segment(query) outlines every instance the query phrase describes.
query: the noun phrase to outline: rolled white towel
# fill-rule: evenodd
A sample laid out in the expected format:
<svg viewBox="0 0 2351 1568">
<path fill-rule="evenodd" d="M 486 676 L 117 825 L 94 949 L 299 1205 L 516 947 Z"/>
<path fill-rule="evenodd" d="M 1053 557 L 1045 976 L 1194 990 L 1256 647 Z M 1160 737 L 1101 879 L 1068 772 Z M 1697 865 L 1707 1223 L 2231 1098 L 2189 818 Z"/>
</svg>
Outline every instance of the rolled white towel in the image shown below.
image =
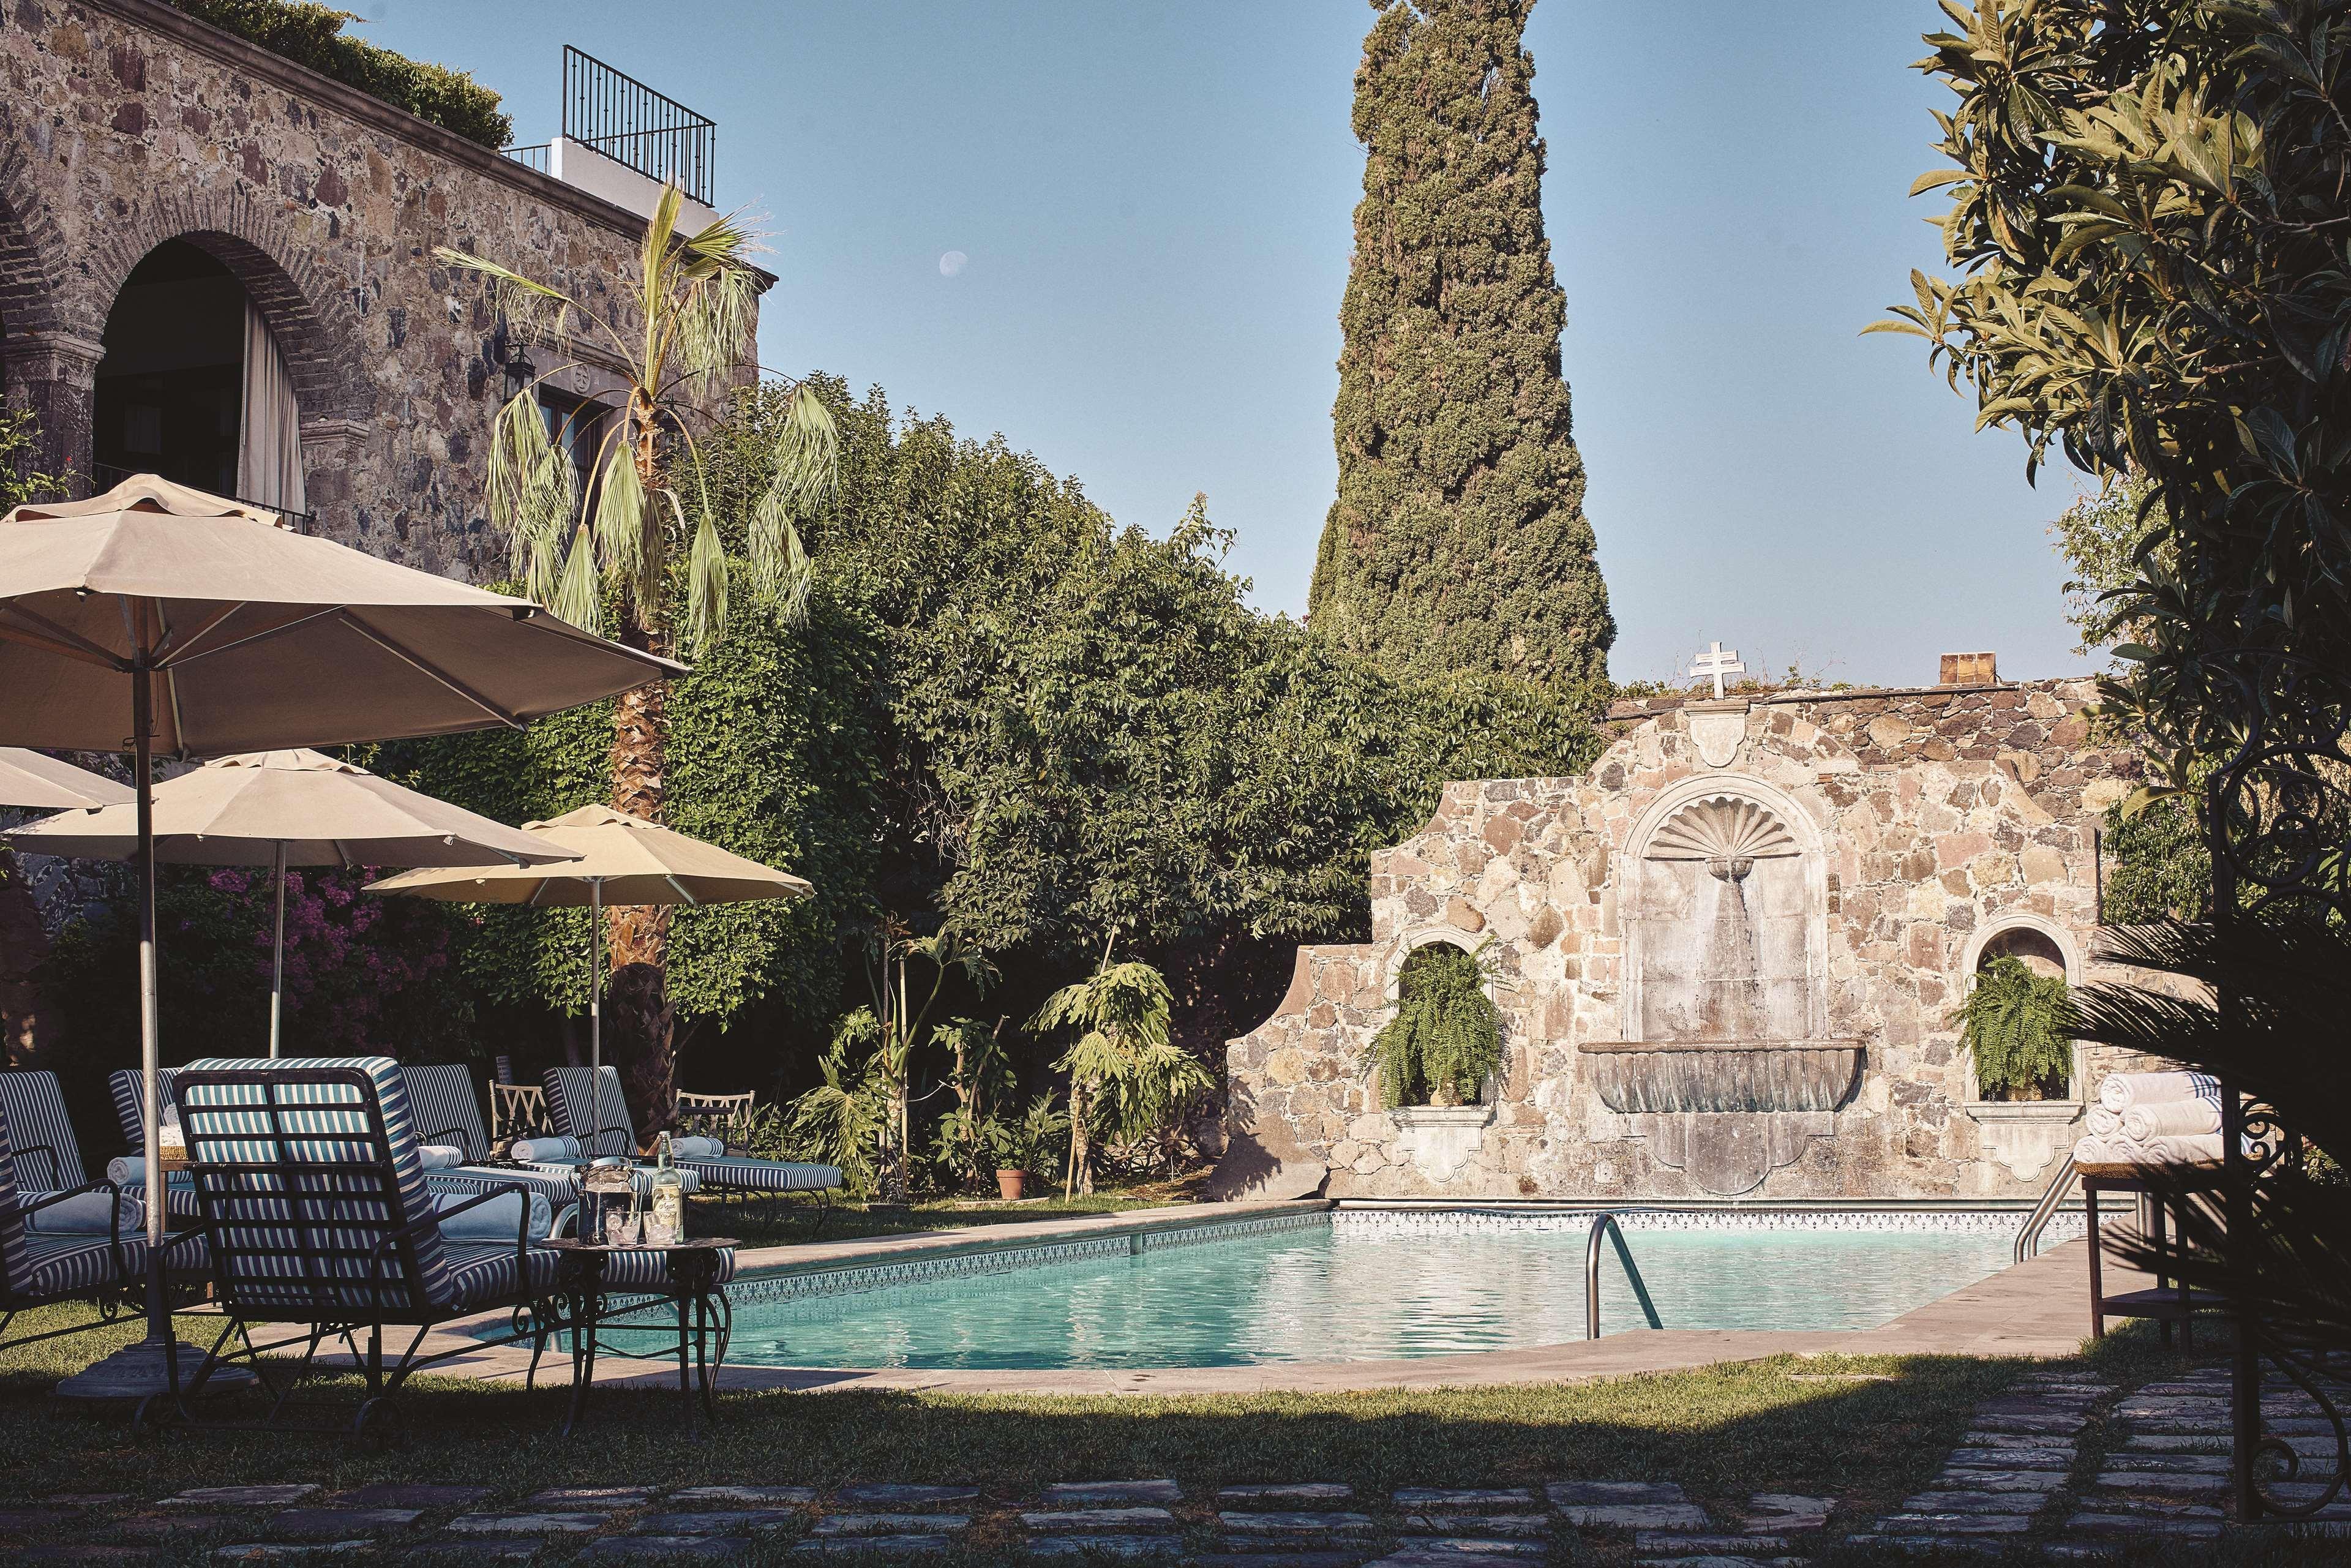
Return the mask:
<svg viewBox="0 0 2351 1568">
<path fill-rule="evenodd" d="M 2104 1138 L 2114 1136 L 2121 1128 L 2121 1117 L 2102 1104 L 2095 1104 L 2089 1109 L 2085 1119 L 2085 1131 L 2094 1137 Z"/>
<path fill-rule="evenodd" d="M 2120 1113 L 2121 1134 L 2134 1143 L 2146 1144 L 2158 1137 L 2217 1134 L 2220 1131 L 2220 1109 L 2218 1103 L 2201 1098 L 2136 1104 Z"/>
<path fill-rule="evenodd" d="M 572 1137 L 549 1135 L 542 1137 L 517 1140 L 511 1146 L 511 1156 L 520 1162 L 575 1162 L 580 1157 L 581 1148 L 578 1140 Z"/>
<path fill-rule="evenodd" d="M 112 1195 L 101 1191 L 83 1193 L 37 1209 L 25 1216 L 25 1229 L 42 1235 L 110 1235 L 110 1210 L 120 1213 L 119 1234 L 126 1239 L 138 1236 L 144 1226 L 143 1202 L 134 1194 L 127 1192 Z M 20 1201 L 35 1201 L 43 1194 L 26 1193 Z"/>
<path fill-rule="evenodd" d="M 2207 1097 L 2217 1103 L 2220 1094 L 2217 1080 L 2207 1074 L 2185 1071 L 2110 1074 L 2099 1084 L 2099 1103 L 2118 1114 L 2135 1104 Z"/>
<path fill-rule="evenodd" d="M 450 1145 L 423 1145 L 417 1147 L 422 1168 L 428 1171 L 451 1168 L 466 1163 L 465 1152 L 460 1147 Z"/>
<path fill-rule="evenodd" d="M 2147 1162 L 2158 1164 L 2217 1164 L 2222 1160 L 2223 1143 L 2221 1134 L 2216 1133 L 2165 1135 L 2153 1138 L 2141 1145 Z"/>
<path fill-rule="evenodd" d="M 696 1136 L 684 1136 L 673 1138 L 672 1148 L 674 1155 L 681 1158 L 713 1158 L 723 1157 L 726 1152 L 724 1141 L 717 1138 Z"/>
<path fill-rule="evenodd" d="M 444 1239 L 472 1243 L 515 1240 L 523 1214 L 522 1204 L 528 1202 L 530 1240 L 544 1240 L 551 1231 L 552 1217 L 549 1200 L 539 1193 L 518 1194 L 510 1192 L 496 1194 L 459 1214 L 447 1213 L 473 1200 L 474 1194 L 436 1194 L 436 1209 L 442 1213 L 441 1234 Z"/>
</svg>

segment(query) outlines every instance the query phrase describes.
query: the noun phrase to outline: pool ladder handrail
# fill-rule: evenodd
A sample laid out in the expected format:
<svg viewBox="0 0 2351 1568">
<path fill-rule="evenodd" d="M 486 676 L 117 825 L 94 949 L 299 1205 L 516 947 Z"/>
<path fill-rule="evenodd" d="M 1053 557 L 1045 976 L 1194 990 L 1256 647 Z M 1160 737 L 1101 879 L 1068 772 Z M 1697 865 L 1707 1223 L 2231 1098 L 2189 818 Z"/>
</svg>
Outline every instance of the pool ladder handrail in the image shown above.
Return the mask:
<svg viewBox="0 0 2351 1568">
<path fill-rule="evenodd" d="M 1593 1219 L 1587 1239 L 1585 1270 L 1586 1291 L 1586 1339 L 1594 1340 L 1601 1337 L 1599 1295 L 1600 1246 L 1604 1234 L 1611 1241 L 1651 1329 L 1662 1329 L 1661 1320 L 1628 1248 L 1614 1214 L 1603 1211 Z"/>
<path fill-rule="evenodd" d="M 2037 1255 L 2042 1239 L 2078 1177 L 2078 1171 L 2073 1152 L 2069 1149 L 2063 1157 L 2056 1174 L 2027 1215 L 2015 1239 L 2012 1253 L 2012 1262 L 2022 1263 Z"/>
</svg>

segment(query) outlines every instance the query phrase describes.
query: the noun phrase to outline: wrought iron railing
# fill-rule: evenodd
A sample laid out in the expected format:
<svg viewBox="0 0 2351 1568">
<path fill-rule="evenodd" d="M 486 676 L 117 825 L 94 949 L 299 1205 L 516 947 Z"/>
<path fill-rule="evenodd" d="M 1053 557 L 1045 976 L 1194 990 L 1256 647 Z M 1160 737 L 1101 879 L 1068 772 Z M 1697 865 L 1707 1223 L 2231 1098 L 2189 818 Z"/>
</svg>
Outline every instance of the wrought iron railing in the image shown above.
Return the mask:
<svg viewBox="0 0 2351 1568">
<path fill-rule="evenodd" d="M 716 122 L 573 47 L 566 46 L 563 57 L 562 134 L 653 180 L 675 183 L 684 195 L 706 206 L 715 204 L 714 169 Z"/>
<path fill-rule="evenodd" d="M 551 142 L 501 148 L 501 156 L 542 173 L 551 173 Z"/>
</svg>

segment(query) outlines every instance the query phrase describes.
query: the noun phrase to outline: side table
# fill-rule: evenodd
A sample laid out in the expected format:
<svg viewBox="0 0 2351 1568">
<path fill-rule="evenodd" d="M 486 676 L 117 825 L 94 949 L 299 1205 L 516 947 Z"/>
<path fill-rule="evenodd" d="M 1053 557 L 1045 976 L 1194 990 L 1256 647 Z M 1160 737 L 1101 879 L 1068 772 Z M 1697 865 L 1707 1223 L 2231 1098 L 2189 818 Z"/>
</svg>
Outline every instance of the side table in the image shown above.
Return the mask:
<svg viewBox="0 0 2351 1568">
<path fill-rule="evenodd" d="M 699 1238 L 663 1247 L 619 1246 L 559 1237 L 539 1244 L 561 1254 L 558 1290 L 567 1303 L 564 1328 L 569 1332 L 573 1375 L 572 1396 L 561 1432 L 567 1437 L 573 1429 L 593 1375 L 600 1338 L 606 1332 L 667 1333 L 670 1325 L 657 1322 L 629 1323 L 625 1319 L 664 1304 L 674 1312 L 679 1387 L 684 1404 L 688 1438 L 697 1437 L 697 1406 L 716 1419 L 713 1369 L 723 1364 L 731 1331 L 731 1304 L 717 1283 L 722 1263 L 737 1242 L 726 1238 Z M 613 1278 L 615 1260 L 637 1260 L 661 1258 L 659 1269 L 627 1268 L 625 1278 Z"/>
</svg>

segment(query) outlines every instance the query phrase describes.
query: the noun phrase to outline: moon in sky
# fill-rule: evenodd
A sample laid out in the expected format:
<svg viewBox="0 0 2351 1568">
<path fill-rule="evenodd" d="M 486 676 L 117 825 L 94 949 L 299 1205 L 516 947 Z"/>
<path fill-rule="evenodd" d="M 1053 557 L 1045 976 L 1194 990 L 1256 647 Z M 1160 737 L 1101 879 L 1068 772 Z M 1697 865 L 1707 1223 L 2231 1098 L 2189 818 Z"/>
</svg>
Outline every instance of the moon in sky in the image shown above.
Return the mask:
<svg viewBox="0 0 2351 1568">
<path fill-rule="evenodd" d="M 938 258 L 938 270 L 942 276 L 952 277 L 957 276 L 967 266 L 969 257 L 961 250 L 948 250 Z"/>
</svg>

